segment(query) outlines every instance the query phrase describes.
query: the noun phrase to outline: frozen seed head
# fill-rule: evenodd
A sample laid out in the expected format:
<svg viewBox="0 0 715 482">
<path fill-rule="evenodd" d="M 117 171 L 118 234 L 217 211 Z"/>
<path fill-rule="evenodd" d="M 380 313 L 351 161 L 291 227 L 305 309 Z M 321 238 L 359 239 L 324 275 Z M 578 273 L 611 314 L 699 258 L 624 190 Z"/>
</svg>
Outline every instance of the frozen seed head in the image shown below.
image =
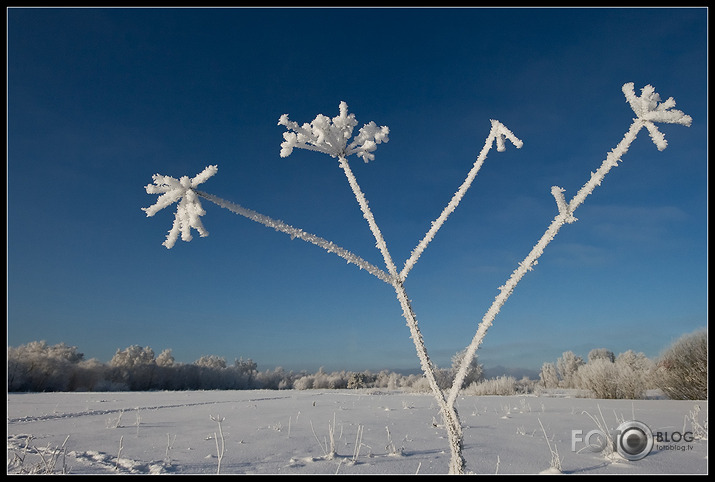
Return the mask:
<svg viewBox="0 0 715 482">
<path fill-rule="evenodd" d="M 279 119 L 278 125 L 283 125 L 289 130 L 283 134 L 284 140 L 281 144 L 280 157 L 288 157 L 295 147 L 324 153 L 336 158 L 345 158 L 352 154 L 356 154 L 366 162 L 374 160 L 374 153 L 379 143 L 388 142 L 389 127 L 383 126 L 379 127 L 372 121 L 360 128 L 358 133 L 351 142 L 349 142 L 353 135 L 353 130 L 358 123 L 354 115 L 349 113 L 347 104 L 343 101 L 339 106 L 339 115 L 331 119 L 325 115 L 319 114 L 312 122 L 301 125 L 289 119 L 288 114 L 282 115 Z"/>
<path fill-rule="evenodd" d="M 198 196 L 195 191 L 196 187 L 207 180 L 219 170 L 215 164 L 207 167 L 200 173 L 192 178 L 184 175 L 179 179 L 158 174 L 153 175 L 154 183 L 145 187 L 147 194 L 161 194 L 154 205 L 142 209 L 148 216 L 152 216 L 162 209 L 178 201 L 177 209 L 173 225 L 163 245 L 168 249 L 173 247 L 180 233 L 183 240 L 189 242 L 192 238 L 190 228 L 196 229 L 203 238 L 209 234 L 205 229 L 200 219 L 205 213 L 201 206 Z"/>
</svg>

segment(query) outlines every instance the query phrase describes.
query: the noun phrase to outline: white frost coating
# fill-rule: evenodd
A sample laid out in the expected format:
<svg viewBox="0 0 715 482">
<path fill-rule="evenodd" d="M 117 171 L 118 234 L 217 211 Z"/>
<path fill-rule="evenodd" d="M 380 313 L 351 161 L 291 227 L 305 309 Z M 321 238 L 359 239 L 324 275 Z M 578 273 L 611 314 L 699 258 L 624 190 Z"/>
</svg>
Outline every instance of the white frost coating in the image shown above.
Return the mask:
<svg viewBox="0 0 715 482">
<path fill-rule="evenodd" d="M 633 122 L 621 141 L 608 155 L 596 172 L 591 174 L 590 178 L 566 206 L 563 194 L 563 189 L 554 185 L 551 191 L 556 200 L 559 213 L 554 219 L 545 233 L 503 286 L 499 288 L 500 292 L 484 316 L 471 343 L 467 348 L 449 394 L 448 403 L 453 405 L 464 380 L 469 365 L 494 319 L 521 279 L 537 263 L 545 248 L 554 238 L 563 225 L 574 221 L 573 212 L 602 181 L 611 168 L 616 166 L 628 149 L 642 127 L 647 128 L 658 150 L 663 150 L 667 145 L 665 139 L 652 122 L 674 123 L 689 126 L 693 119 L 680 111 L 670 109 L 676 104 L 672 97 L 662 104 L 656 104 L 661 99 L 650 84 L 642 88 L 642 97 L 636 97 L 633 91 L 633 83 L 625 83 L 622 89 L 624 95 L 638 117 Z"/>
<path fill-rule="evenodd" d="M 282 221 L 273 219 L 257 212 L 201 191 L 196 191 L 197 195 L 223 208 L 281 232 L 288 234 L 293 239 L 297 238 L 321 247 L 330 253 L 335 254 L 343 258 L 349 263 L 354 264 L 388 284 L 392 284 L 392 278 L 382 270 L 376 267 L 362 258 L 339 246 L 316 235 L 308 233 L 300 229 L 290 226 Z"/>
<path fill-rule="evenodd" d="M 563 216 L 566 223 L 572 223 L 577 220 L 570 211 L 568 206 L 565 201 L 563 193 L 566 190 L 558 186 L 552 186 L 551 191 L 556 201 L 558 210 L 561 216 Z"/>
<path fill-rule="evenodd" d="M 691 126 L 692 118 L 681 111 L 672 108 L 676 105 L 675 100 L 671 97 L 664 102 L 660 103 L 660 97 L 651 85 L 647 85 L 641 89 L 642 95 L 638 98 L 634 92 L 634 85 L 632 82 L 624 84 L 622 89 L 627 101 L 637 116 L 637 119 L 643 122 L 658 150 L 663 150 L 668 146 L 664 136 L 652 122 L 670 123 L 674 123 L 686 126 Z"/>
<path fill-rule="evenodd" d="M 388 249 L 385 241 L 370 209 L 367 201 L 358 184 L 356 179 L 349 166 L 348 160 L 342 157 L 339 160 L 341 168 L 344 170 L 350 186 L 363 213 L 363 217 L 367 220 L 370 229 L 376 241 L 376 246 L 381 253 L 390 274 L 397 279 L 398 275 L 395 266 Z"/>
<path fill-rule="evenodd" d="M 366 163 L 374 159 L 374 153 L 379 143 L 388 142 L 389 127 L 383 126 L 379 127 L 373 122 L 364 125 L 349 145 L 348 140 L 352 137 L 353 129 L 358 123 L 353 114 L 348 114 L 348 107 L 344 101 L 339 104 L 340 114 L 332 119 L 320 113 L 311 123 L 305 123 L 301 126 L 296 122 L 289 120 L 288 114 L 281 115 L 278 124 L 284 126 L 290 131 L 283 134 L 284 141 L 281 145 L 280 157 L 288 157 L 294 148 L 300 148 L 325 153 L 335 158 L 346 157 L 354 153 L 363 159 Z"/>
<path fill-rule="evenodd" d="M 183 241 L 189 242 L 192 238 L 190 231 L 192 227 L 198 231 L 201 237 L 209 236 L 199 217 L 205 214 L 195 191 L 196 187 L 207 180 L 216 173 L 218 168 L 215 164 L 207 167 L 200 173 L 192 178 L 184 176 L 179 179 L 158 174 L 153 175 L 154 183 L 145 187 L 147 194 L 161 194 L 154 205 L 142 209 L 148 216 L 152 216 L 162 209 L 179 200 L 172 227 L 163 244 L 168 250 L 173 247 L 180 232 Z"/>
<path fill-rule="evenodd" d="M 406 262 L 400 274 L 400 278 L 404 279 L 414 266 L 421 255 L 448 217 L 456 208 L 471 185 L 486 158 L 489 151 L 496 141 L 498 151 L 501 152 L 505 151 L 505 137 L 511 141 L 517 148 L 523 147 L 523 142 L 514 135 L 511 131 L 498 121 L 492 119 L 491 122 L 492 127 L 483 147 L 473 166 L 469 172 L 465 180 L 437 219 L 431 223 L 431 227 L 423 238 L 412 252 L 410 257 Z"/>
</svg>

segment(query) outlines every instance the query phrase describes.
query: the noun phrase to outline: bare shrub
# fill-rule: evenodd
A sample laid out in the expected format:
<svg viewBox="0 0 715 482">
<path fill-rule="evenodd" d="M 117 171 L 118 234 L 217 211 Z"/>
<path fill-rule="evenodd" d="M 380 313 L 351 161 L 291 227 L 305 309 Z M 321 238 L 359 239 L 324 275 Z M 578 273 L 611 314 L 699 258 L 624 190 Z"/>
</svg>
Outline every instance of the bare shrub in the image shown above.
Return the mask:
<svg viewBox="0 0 715 482">
<path fill-rule="evenodd" d="M 579 388 L 590 390 L 595 398 L 609 399 L 613 399 L 617 398 L 618 392 L 618 371 L 616 365 L 607 358 L 596 358 L 591 360 L 586 364 L 579 367 L 577 374 Z"/>
<path fill-rule="evenodd" d="M 500 376 L 495 378 L 485 380 L 478 382 L 473 382 L 470 386 L 465 389 L 465 394 L 481 396 L 484 395 L 496 395 L 505 396 L 517 394 L 517 381 L 515 377 L 509 376 Z"/>
<path fill-rule="evenodd" d="M 654 381 L 657 386 L 672 399 L 683 400 L 707 400 L 707 357 L 708 353 L 707 346 L 707 330 L 701 330 L 683 336 L 670 346 L 659 358 L 655 372 Z"/>
</svg>

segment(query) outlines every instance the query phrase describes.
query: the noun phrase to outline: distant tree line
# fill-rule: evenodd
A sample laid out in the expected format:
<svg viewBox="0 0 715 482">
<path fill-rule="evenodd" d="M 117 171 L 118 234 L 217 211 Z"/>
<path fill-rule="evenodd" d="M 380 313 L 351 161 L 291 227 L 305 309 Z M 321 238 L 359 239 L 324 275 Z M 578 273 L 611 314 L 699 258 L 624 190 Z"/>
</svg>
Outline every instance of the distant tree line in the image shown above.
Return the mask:
<svg viewBox="0 0 715 482">
<path fill-rule="evenodd" d="M 642 353 L 636 353 L 631 350 L 622 353 L 616 357 L 613 352 L 604 348 L 594 349 L 589 352 L 587 361 L 569 351 L 563 353 L 556 363 L 544 363 L 539 376 L 539 386 L 546 388 L 571 388 L 583 390 L 595 398 L 616 399 L 638 399 L 643 397 L 646 390 L 656 388 L 661 389 L 670 399 L 707 399 L 707 332 L 703 330 L 683 336 L 669 347 L 654 363 Z"/>
<path fill-rule="evenodd" d="M 422 375 L 404 375 L 389 371 L 371 372 L 339 371 L 328 373 L 322 368 L 316 373 L 286 371 L 280 367 L 273 370 L 259 371 L 256 363 L 250 359 L 238 358 L 230 366 L 224 358 L 213 355 L 203 356 L 191 364 L 175 362 L 171 349 L 164 350 L 157 357 L 150 347 L 131 346 L 123 350 L 119 349 L 107 365 L 95 359 L 86 360 L 76 347 L 63 344 L 49 345 L 44 341 L 36 341 L 21 346 L 8 348 L 8 392 L 74 391 L 114 391 L 252 389 L 321 389 L 366 388 L 407 389 L 418 391 L 429 391 L 429 386 Z M 444 385 L 450 384 L 457 366 L 450 369 L 437 370 Z M 468 378 L 470 382 L 481 378 L 482 367 L 474 361 Z M 455 364 L 463 356 L 458 353 L 454 359 Z"/>
<path fill-rule="evenodd" d="M 385 370 L 377 373 L 344 371 L 326 372 L 321 368 L 315 373 L 286 371 L 279 367 L 273 370 L 259 371 L 257 364 L 250 359 L 237 358 L 230 366 L 224 358 L 213 355 L 203 356 L 191 364 L 176 362 L 169 348 L 156 356 L 151 348 L 134 345 L 117 351 L 108 364 L 94 359 L 86 360 L 76 347 L 62 343 L 52 346 L 43 341 L 36 341 L 21 346 L 8 348 L 8 392 L 78 391 L 114 391 L 252 389 L 332 389 L 375 388 L 429 392 L 430 388 L 423 375 L 405 375 Z M 537 381 L 504 376 L 484 380 L 482 365 L 473 360 L 463 386 L 465 393 L 476 395 L 512 395 L 529 393 L 543 389 L 580 389 L 585 397 L 642 399 L 647 389 L 658 388 L 672 399 L 707 399 L 707 331 L 701 331 L 681 337 L 655 361 L 631 350 L 615 356 L 613 352 L 602 348 L 591 350 L 586 361 L 568 350 L 554 363 L 544 363 Z M 443 389 L 450 386 L 464 352 L 453 355 L 451 368 L 437 370 L 437 381 Z"/>
</svg>

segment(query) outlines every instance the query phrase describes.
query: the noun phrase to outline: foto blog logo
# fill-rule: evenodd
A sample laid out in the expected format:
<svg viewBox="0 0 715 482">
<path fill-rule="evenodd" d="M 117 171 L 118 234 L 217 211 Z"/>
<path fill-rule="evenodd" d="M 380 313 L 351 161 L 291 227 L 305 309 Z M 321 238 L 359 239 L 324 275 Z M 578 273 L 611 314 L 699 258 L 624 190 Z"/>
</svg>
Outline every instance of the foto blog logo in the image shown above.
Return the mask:
<svg viewBox="0 0 715 482">
<path fill-rule="evenodd" d="M 654 440 L 652 430 L 645 424 L 638 421 L 627 421 L 620 424 L 617 429 L 609 434 L 604 433 L 602 430 L 592 430 L 583 435 L 583 430 L 572 430 L 572 443 L 571 448 L 573 452 L 585 450 L 593 452 L 600 452 L 606 449 L 611 442 L 619 455 L 628 460 L 633 461 L 642 459 L 650 453 L 653 447 Z M 579 442 L 587 444 L 584 448 L 577 450 L 575 445 Z"/>
</svg>

